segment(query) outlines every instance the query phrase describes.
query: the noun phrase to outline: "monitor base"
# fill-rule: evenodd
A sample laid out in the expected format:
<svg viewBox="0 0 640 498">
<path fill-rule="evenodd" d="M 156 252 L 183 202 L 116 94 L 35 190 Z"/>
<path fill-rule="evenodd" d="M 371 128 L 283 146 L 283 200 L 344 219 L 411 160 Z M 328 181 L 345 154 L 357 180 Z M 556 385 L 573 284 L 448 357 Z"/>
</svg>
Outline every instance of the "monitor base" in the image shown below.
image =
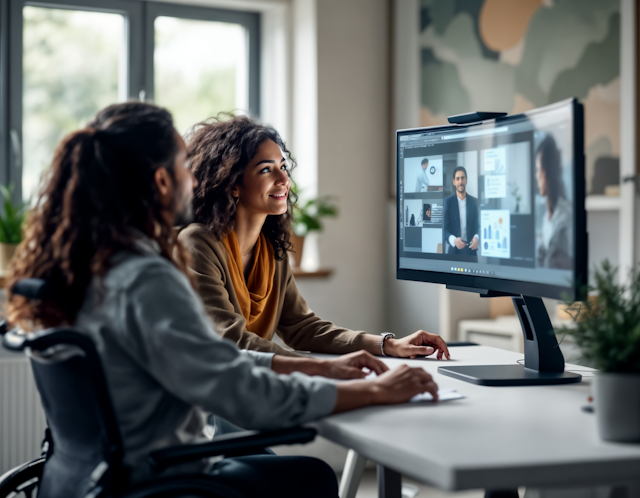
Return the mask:
<svg viewBox="0 0 640 498">
<path fill-rule="evenodd" d="M 525 369 L 523 365 L 483 365 L 440 367 L 438 369 L 438 373 L 464 381 L 479 385 L 492 386 L 517 386 L 540 385 L 551 385 L 579 383 L 583 377 L 579 374 L 568 372 L 540 372 L 529 369 Z"/>
</svg>

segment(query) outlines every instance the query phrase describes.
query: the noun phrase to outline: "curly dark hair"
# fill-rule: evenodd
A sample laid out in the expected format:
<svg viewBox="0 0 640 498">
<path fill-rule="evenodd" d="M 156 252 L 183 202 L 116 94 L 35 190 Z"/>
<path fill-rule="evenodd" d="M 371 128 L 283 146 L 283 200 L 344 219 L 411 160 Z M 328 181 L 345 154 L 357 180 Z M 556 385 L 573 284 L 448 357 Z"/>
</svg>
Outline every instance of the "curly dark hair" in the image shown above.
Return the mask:
<svg viewBox="0 0 640 498">
<path fill-rule="evenodd" d="M 163 166 L 173 175 L 174 161 L 179 149 L 172 118 L 169 112 L 154 105 L 137 102 L 111 105 L 100 112 L 88 126 L 65 137 L 58 146 L 39 195 L 38 201 L 28 217 L 24 238 L 11 265 L 8 278 L 8 318 L 10 322 L 47 327 L 74 323 L 93 275 L 104 276 L 110 267 L 110 258 L 117 252 L 123 250 L 135 251 L 135 240 L 140 232 L 158 243 L 162 256 L 186 273 L 187 253 L 177 242 L 174 230 L 162 209 L 154 179 L 155 170 Z M 48 281 L 53 291 L 50 299 L 31 302 L 11 292 L 15 283 L 22 278 L 42 278 Z"/>
<path fill-rule="evenodd" d="M 186 139 L 191 161 L 191 169 L 199 184 L 194 192 L 194 213 L 195 221 L 204 225 L 220 241 L 234 229 L 234 217 L 236 210 L 236 202 L 231 192 L 235 186 L 241 184 L 246 168 L 262 143 L 267 140 L 271 140 L 277 144 L 291 163 L 288 175 L 297 165 L 276 129 L 259 124 L 251 117 L 220 114 L 216 117 L 196 124 Z M 296 194 L 290 189 L 287 203 L 288 207 L 287 212 L 281 215 L 268 215 L 261 231 L 273 246 L 276 259 L 283 260 L 291 246 L 290 240 L 291 218 L 297 198 Z"/>
<path fill-rule="evenodd" d="M 561 153 L 557 146 L 555 139 L 551 134 L 548 134 L 537 147 L 536 156 L 540 156 L 540 165 L 544 171 L 548 190 L 547 201 L 549 208 L 553 211 L 559 199 L 565 197 L 565 190 L 562 175 Z"/>
</svg>

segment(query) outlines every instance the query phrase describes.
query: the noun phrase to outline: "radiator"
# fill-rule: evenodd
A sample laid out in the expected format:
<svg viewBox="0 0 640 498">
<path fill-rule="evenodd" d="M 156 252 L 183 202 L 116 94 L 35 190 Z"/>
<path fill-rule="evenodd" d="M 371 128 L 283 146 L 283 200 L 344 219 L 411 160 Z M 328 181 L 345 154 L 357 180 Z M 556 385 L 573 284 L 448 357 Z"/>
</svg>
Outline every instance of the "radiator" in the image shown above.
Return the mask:
<svg viewBox="0 0 640 498">
<path fill-rule="evenodd" d="M 15 355 L 15 358 L 0 358 L 0 475 L 18 465 L 36 458 L 40 455 L 40 449 L 46 425 L 45 419 L 40 400 L 35 384 L 28 359 L 21 355 Z"/>
</svg>

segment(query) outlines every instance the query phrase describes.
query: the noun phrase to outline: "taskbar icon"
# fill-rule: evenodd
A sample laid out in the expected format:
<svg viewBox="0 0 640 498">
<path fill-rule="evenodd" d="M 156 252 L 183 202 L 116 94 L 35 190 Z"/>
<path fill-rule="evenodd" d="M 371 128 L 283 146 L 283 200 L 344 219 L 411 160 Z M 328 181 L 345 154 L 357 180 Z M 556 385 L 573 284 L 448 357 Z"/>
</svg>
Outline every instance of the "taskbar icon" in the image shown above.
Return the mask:
<svg viewBox="0 0 640 498">
<path fill-rule="evenodd" d="M 495 275 L 495 271 L 484 270 L 474 269 L 470 269 L 458 267 L 452 267 L 449 269 L 453 272 L 467 273 L 471 274 L 486 275 Z"/>
</svg>

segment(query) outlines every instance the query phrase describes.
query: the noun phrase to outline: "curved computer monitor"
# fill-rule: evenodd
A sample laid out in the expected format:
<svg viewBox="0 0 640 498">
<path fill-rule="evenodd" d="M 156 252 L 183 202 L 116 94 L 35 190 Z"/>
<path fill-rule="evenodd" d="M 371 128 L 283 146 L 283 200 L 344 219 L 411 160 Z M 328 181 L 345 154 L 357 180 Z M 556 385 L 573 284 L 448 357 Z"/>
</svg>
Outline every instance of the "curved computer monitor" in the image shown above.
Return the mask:
<svg viewBox="0 0 640 498">
<path fill-rule="evenodd" d="M 578 289 L 587 282 L 587 244 L 585 198 L 583 107 L 574 98 L 517 115 L 468 124 L 401 130 L 397 131 L 397 279 L 446 284 L 453 288 L 478 292 L 488 295 L 499 293 L 552 298 L 578 298 Z"/>
</svg>

